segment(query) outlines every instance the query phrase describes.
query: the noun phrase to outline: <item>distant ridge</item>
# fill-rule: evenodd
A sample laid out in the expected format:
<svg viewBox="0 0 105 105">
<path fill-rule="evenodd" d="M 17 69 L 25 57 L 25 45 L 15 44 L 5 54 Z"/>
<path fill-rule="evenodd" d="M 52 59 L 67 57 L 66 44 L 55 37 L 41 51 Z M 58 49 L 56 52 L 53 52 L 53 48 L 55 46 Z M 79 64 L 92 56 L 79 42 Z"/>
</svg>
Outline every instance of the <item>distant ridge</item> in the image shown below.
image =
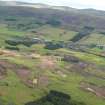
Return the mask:
<svg viewBox="0 0 105 105">
<path fill-rule="evenodd" d="M 58 20 L 60 21 L 62 26 L 74 29 L 78 31 L 79 29 L 85 27 L 83 26 L 88 26 L 93 27 L 97 30 L 101 30 L 99 29 L 105 30 L 105 11 L 97 10 L 89 8 L 90 9 L 78 9 L 70 7 L 62 6 L 54 6 L 38 3 L 29 3 L 25 2 L 9 1 L 0 1 L 0 16 L 3 18 L 10 16 L 18 17 L 22 17 L 29 18 L 27 17 L 35 18 L 41 21 L 46 22 L 48 20 L 52 21 L 51 20 L 53 19 Z"/>
<path fill-rule="evenodd" d="M 28 2 L 14 1 L 10 0 L 12 1 L 6 1 L 2 0 L 4 1 L 1 0 L 0 2 L 0 6 L 24 6 L 28 7 L 41 8 L 48 8 L 55 9 L 62 10 L 66 11 L 64 10 L 68 11 L 73 9 L 77 9 L 75 8 L 74 8 L 66 6 L 54 6 L 41 3 L 32 3 Z M 88 10 L 96 10 L 94 9 L 82 9 L 87 11 Z M 81 8 L 80 10 L 82 10 Z"/>
</svg>

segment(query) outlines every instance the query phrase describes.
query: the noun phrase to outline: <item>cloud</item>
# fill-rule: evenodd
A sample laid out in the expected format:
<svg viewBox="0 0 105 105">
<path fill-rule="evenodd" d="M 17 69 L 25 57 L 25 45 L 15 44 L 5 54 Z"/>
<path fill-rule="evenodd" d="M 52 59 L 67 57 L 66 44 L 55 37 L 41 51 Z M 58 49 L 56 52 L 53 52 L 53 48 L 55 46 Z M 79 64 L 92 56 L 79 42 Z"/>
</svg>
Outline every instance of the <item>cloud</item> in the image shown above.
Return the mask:
<svg viewBox="0 0 105 105">
<path fill-rule="evenodd" d="M 52 5 L 60 5 L 73 7 L 78 8 L 93 8 L 103 10 L 105 10 L 105 0 L 11 0 L 14 1 L 24 1 L 29 2 L 40 3 L 44 3 Z M 8 1 L 12 1 L 10 0 L 5 0 Z"/>
<path fill-rule="evenodd" d="M 77 8 L 93 8 L 103 10 L 105 10 L 105 0 L 31 0 L 29 1 L 38 2 L 47 3 L 51 5 L 51 4 L 54 5 L 64 5 Z M 26 0 L 28 1 L 30 0 Z"/>
<path fill-rule="evenodd" d="M 77 3 L 76 7 L 77 6 L 80 8 L 90 8 L 101 9 L 105 9 L 105 0 L 73 0 L 73 2 L 72 2 L 75 7 L 75 3 L 76 5 Z"/>
</svg>

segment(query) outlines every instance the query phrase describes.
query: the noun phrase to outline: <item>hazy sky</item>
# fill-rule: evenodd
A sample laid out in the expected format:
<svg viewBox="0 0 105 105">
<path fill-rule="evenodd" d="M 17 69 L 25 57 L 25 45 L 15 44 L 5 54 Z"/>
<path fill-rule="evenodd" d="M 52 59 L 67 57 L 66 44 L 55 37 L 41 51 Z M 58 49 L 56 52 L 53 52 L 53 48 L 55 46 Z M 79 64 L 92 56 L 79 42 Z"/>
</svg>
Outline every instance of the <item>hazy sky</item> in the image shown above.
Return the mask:
<svg viewBox="0 0 105 105">
<path fill-rule="evenodd" d="M 16 1 L 24 1 L 38 3 L 43 3 L 53 5 L 59 5 L 68 6 L 76 8 L 93 8 L 103 10 L 105 10 L 105 0 L 13 0 Z M 12 1 L 10 0 L 5 0 L 8 1 Z"/>
</svg>

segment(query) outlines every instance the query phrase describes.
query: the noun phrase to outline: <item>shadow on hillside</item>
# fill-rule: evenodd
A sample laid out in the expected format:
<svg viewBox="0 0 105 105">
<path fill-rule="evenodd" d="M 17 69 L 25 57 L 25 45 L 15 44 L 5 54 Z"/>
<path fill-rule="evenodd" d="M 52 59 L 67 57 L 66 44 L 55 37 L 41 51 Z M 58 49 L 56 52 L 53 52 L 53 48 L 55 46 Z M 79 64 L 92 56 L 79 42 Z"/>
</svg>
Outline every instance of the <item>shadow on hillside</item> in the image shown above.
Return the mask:
<svg viewBox="0 0 105 105">
<path fill-rule="evenodd" d="M 51 90 L 47 95 L 36 101 L 26 103 L 25 105 L 87 105 L 81 102 L 72 101 L 71 98 L 72 97 L 67 94 L 60 92 Z"/>
</svg>

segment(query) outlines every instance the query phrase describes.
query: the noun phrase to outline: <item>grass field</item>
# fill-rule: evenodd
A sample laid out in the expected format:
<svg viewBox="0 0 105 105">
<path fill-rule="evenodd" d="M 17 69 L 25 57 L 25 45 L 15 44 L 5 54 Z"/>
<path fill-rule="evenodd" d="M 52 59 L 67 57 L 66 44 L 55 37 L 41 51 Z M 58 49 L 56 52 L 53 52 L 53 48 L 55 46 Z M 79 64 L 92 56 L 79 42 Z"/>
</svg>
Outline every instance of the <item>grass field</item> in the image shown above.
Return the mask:
<svg viewBox="0 0 105 105">
<path fill-rule="evenodd" d="M 36 100 L 40 97 L 44 95 L 45 93 L 46 92 L 51 89 L 58 90 L 63 92 L 68 93 L 72 96 L 74 100 L 82 101 L 86 103 L 88 105 L 101 105 L 99 104 L 104 105 L 105 103 L 105 102 L 102 98 L 98 97 L 91 93 L 90 93 L 80 90 L 79 85 L 81 81 L 87 81 L 99 85 L 103 86 L 105 84 L 105 80 L 98 79 L 93 77 L 94 78 L 86 78 L 76 73 L 71 72 L 67 72 L 67 77 L 65 78 L 63 78 L 59 75 L 55 73 L 51 73 L 53 72 L 50 70 L 45 71 L 46 75 L 48 75 L 50 80 L 50 84 L 45 88 L 46 87 L 40 87 L 40 86 L 33 89 L 31 88 L 29 88 L 23 84 L 17 76 L 13 71 L 9 70 L 8 72 L 8 76 L 3 80 L 0 81 L 1 86 L 0 87 L 0 93 L 3 94 L 3 99 L 11 102 L 12 100 L 14 103 L 18 103 L 15 105 L 22 105 L 27 102 L 29 101 Z M 35 66 L 38 63 L 37 60 L 32 60 L 20 58 L 6 58 L 12 62 L 13 62 L 17 64 L 24 65 L 30 68 L 32 68 L 32 72 L 39 70 L 41 73 L 41 70 Z M 2 86 L 3 83 L 8 83 L 8 86 Z"/>
<path fill-rule="evenodd" d="M 91 35 L 87 36 L 80 40 L 80 43 L 85 44 L 98 44 L 100 45 L 103 44 L 101 45 L 105 44 L 105 35 L 103 34 L 92 33 Z"/>
<path fill-rule="evenodd" d="M 50 25 L 46 25 L 41 27 L 35 30 L 38 32 L 43 34 L 42 35 L 41 37 L 48 40 L 62 41 L 68 41 L 69 40 L 76 35 L 77 32 L 73 31 L 66 30 L 62 28 L 59 28 L 55 27 L 57 28 L 51 27 Z"/>
<path fill-rule="evenodd" d="M 6 76 L 3 77 L 3 79 L 0 79 L 0 96 L 6 105 L 8 104 L 6 103 L 14 103 L 14 105 L 24 105 L 28 102 L 39 99 L 45 95 L 51 90 L 57 90 L 71 95 L 72 96 L 72 100 L 74 100 L 86 103 L 86 105 L 105 105 L 105 100 L 101 97 L 94 94 L 92 92 L 86 91 L 80 88 L 80 83 L 85 81 L 89 83 L 94 84 L 97 86 L 101 86 L 101 87 L 105 86 L 105 68 L 104 63 L 105 65 L 105 59 L 104 57 L 100 57 L 95 55 L 81 52 L 73 51 L 75 50 L 65 49 L 49 50 L 44 48 L 44 45 L 38 44 L 37 44 L 30 47 L 26 47 L 22 45 L 19 45 L 20 51 L 15 51 L 15 55 L 13 56 L 9 55 L 7 56 L 6 54 L 0 55 L 0 65 L 4 66 L 5 67 L 7 72 Z M 64 29 L 57 28 L 53 28 L 48 26 L 44 26 L 38 29 L 37 30 L 37 31 L 44 34 L 44 35 L 39 36 L 45 38 L 48 40 L 54 40 L 59 41 L 61 40 L 66 41 L 73 37 L 76 33 L 76 32 L 64 30 Z M 81 60 L 80 61 L 80 62 L 84 62 L 95 66 L 87 66 L 87 68 L 79 70 L 83 73 L 79 73 L 75 71 L 77 71 L 79 66 L 77 66 L 77 70 L 71 71 L 72 69 L 75 65 L 75 63 L 62 61 L 61 60 L 57 60 L 56 57 L 61 58 L 63 57 L 59 54 L 65 54 L 74 56 Z M 7 29 L 3 27 L 0 27 L 0 46 L 3 47 L 7 44 L 3 41 L 10 37 L 15 36 L 27 35 L 27 33 L 10 30 Z M 48 84 L 45 86 L 41 85 L 43 84 L 37 85 L 33 88 L 28 86 L 25 82 L 24 79 L 31 80 L 31 81 L 35 78 L 41 77 L 45 76 L 48 80 Z M 30 72 L 30 77 L 28 78 L 24 77 L 24 78 L 19 74 L 17 74 L 18 69 L 24 70 L 26 69 Z M 99 37 L 99 36 L 95 34 L 96 35 L 91 35 L 91 39 L 90 37 L 84 41 L 82 42 L 84 43 L 88 43 L 86 42 L 92 43 L 92 42 L 96 43 Z M 33 54 L 40 54 L 40 58 L 31 58 L 30 55 Z M 83 75 L 84 71 L 90 74 L 87 76 Z M 8 68 L 9 63 L 12 64 L 12 67 Z M 46 53 L 51 53 L 52 55 L 46 55 Z M 34 34 L 33 33 L 34 37 L 38 35 Z M 21 56 L 14 56 L 18 54 Z M 58 56 L 53 55 L 57 53 Z M 100 35 L 100 37 L 105 37 L 101 35 Z M 102 38 L 103 40 L 102 41 L 104 42 L 104 38 Z M 3 62 L 8 62 L 6 63 L 1 63 Z M 60 34 L 64 33 L 64 35 Z M 76 64 L 76 65 L 80 65 L 78 64 L 80 63 Z M 69 69 L 66 68 L 69 67 Z M 11 53 L 13 52 L 12 50 Z M 49 62 L 47 63 L 44 62 Z"/>
</svg>

